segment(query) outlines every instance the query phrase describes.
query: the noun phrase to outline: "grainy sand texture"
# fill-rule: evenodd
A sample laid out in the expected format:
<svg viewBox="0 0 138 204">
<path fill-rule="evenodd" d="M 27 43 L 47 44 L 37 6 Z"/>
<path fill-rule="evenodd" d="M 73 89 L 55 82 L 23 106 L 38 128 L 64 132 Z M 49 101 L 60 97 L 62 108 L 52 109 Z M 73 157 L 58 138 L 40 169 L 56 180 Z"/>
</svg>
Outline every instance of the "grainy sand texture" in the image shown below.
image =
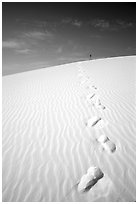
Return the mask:
<svg viewBox="0 0 138 204">
<path fill-rule="evenodd" d="M 136 201 L 136 143 L 135 120 L 135 79 L 136 59 L 134 55 L 129 57 L 121 57 L 84 61 L 32 71 L 6 76 L 2 78 L 3 88 L 3 104 L 2 111 L 3 116 L 2 120 L 3 124 L 2 149 L 2 199 L 6 202 L 24 202 L 68 201 L 81 202 L 94 201 L 103 202 Z M 100 179 L 89 181 L 92 185 L 81 193 L 78 188 L 82 177 L 87 174 L 89 168 L 99 168 L 102 173 Z M 90 175 L 91 178 L 95 178 Z"/>
</svg>

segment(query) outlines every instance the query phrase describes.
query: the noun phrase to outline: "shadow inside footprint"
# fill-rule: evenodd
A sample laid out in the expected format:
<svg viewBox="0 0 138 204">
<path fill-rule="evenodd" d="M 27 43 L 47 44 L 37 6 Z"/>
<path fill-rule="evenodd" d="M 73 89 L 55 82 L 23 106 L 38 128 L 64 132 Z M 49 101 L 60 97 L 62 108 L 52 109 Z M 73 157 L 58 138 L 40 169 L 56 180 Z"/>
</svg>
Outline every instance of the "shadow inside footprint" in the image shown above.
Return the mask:
<svg viewBox="0 0 138 204">
<path fill-rule="evenodd" d="M 93 97 L 94 99 L 95 93 L 90 93 L 92 94 L 88 94 L 86 98 L 86 99 L 88 102 L 92 102 Z"/>
<path fill-rule="evenodd" d="M 94 116 L 94 117 L 88 120 L 87 125 L 88 127 L 92 127 L 96 125 L 101 119 L 100 117 Z"/>
<path fill-rule="evenodd" d="M 98 181 L 98 179 L 94 179 L 90 182 L 92 183 L 90 184 L 84 189 L 83 193 L 88 192 Z"/>
<path fill-rule="evenodd" d="M 84 193 L 89 191 L 100 179 L 105 175 L 103 174 L 98 178 L 93 179 L 90 183 L 85 189 L 83 192 L 84 192 Z"/>
</svg>

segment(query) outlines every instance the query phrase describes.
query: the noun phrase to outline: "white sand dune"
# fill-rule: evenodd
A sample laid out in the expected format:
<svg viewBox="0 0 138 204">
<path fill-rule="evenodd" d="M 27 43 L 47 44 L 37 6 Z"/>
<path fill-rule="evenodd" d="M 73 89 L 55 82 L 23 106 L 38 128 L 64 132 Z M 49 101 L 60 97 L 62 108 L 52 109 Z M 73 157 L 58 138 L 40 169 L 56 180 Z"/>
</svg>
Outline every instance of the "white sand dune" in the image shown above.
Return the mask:
<svg viewBox="0 0 138 204">
<path fill-rule="evenodd" d="M 3 77 L 3 132 L 2 149 L 3 153 L 2 192 L 3 201 L 7 202 L 60 201 L 72 201 L 76 202 L 99 201 L 121 201 L 136 201 L 136 152 L 135 113 L 135 76 L 136 60 L 135 56 L 131 56 L 88 61 L 75 63 L 54 67 L 6 76 Z M 100 168 L 104 175 L 89 191 L 83 193 L 79 192 L 77 188 L 81 178 L 91 166 L 96 166 Z M 116 146 L 116 151 L 109 155 L 98 141 L 99 135 L 106 135 Z M 90 103 L 86 100 L 88 95 L 94 93 L 106 109 L 100 109 Z M 92 127 L 87 126 L 87 121 L 95 116 L 102 119 Z"/>
</svg>

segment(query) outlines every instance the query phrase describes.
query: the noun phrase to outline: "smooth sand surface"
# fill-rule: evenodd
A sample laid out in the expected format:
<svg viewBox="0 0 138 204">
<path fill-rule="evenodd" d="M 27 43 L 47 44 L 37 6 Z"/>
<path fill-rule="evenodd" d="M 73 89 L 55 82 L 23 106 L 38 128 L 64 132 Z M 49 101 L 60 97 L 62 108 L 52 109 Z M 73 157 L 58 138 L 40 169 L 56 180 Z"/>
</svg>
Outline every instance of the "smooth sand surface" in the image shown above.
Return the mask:
<svg viewBox="0 0 138 204">
<path fill-rule="evenodd" d="M 43 69 L 17 74 L 6 76 L 3 77 L 3 119 L 2 158 L 3 156 L 2 189 L 2 193 L 3 201 L 7 202 L 56 201 L 72 201 L 76 202 L 99 201 L 121 202 L 122 201 L 136 201 L 136 143 L 135 120 L 135 79 L 136 59 L 134 55 L 129 57 L 123 57 L 95 60 L 75 63 Z M 82 193 L 78 191 L 78 185 L 82 177 L 92 165 L 101 169 L 104 175 L 89 191 Z M 112 153 L 106 151 L 98 140 L 101 135 L 107 136 L 116 146 L 116 150 Z M 97 117 L 102 118 L 90 128 L 87 123 L 90 118 L 95 118 Z M 88 95 L 94 96 L 88 99 Z M 103 110 L 102 106 L 106 107 Z"/>
</svg>

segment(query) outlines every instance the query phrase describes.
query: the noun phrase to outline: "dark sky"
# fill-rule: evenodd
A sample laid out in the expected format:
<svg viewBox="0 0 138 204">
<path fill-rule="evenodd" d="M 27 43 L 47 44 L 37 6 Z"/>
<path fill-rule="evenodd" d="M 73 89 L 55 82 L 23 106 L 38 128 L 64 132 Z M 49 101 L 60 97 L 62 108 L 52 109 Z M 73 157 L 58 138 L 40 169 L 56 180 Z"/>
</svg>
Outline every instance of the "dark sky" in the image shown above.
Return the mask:
<svg viewBox="0 0 138 204">
<path fill-rule="evenodd" d="M 132 55 L 136 54 L 136 3 L 116 2 L 105 3 L 97 2 L 96 3 L 90 2 L 68 2 L 64 3 L 60 2 L 44 2 L 40 3 L 34 2 L 29 3 L 21 2 L 4 2 L 2 5 L 2 23 L 3 57 L 3 74 L 9 74 L 31 70 L 70 62 L 88 59 L 90 52 L 94 58 L 96 58 L 125 55 Z"/>
</svg>

